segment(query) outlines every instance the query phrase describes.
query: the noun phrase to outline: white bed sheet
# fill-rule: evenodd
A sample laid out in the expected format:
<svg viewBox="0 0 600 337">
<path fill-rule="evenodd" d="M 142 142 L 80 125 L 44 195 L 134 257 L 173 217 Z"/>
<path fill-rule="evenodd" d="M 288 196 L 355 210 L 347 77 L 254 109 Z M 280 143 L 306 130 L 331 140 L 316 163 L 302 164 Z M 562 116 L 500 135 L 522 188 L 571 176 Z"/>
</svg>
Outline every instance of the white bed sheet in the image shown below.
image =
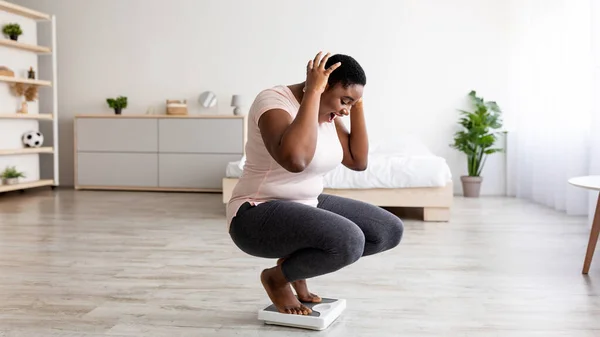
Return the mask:
<svg viewBox="0 0 600 337">
<path fill-rule="evenodd" d="M 389 153 L 371 153 L 369 157 L 369 164 L 367 170 L 358 172 L 351 170 L 341 165 L 324 176 L 324 188 L 352 189 L 391 188 L 444 187 L 452 178 L 451 172 L 444 158 L 432 155 L 414 155 L 408 156 Z M 236 178 L 241 176 L 243 170 L 244 158 L 242 160 L 229 163 L 226 170 L 226 176 L 230 178 Z"/>
<path fill-rule="evenodd" d="M 373 141 L 370 148 L 368 168 L 364 171 L 353 171 L 341 165 L 324 176 L 324 188 L 353 189 L 386 188 L 407 188 L 440 187 L 446 186 L 452 179 L 451 171 L 444 158 L 438 156 L 431 152 L 427 146 L 415 135 L 403 135 L 388 139 L 384 142 Z M 226 176 L 230 178 L 236 178 L 241 176 L 246 158 L 242 157 L 240 161 L 230 162 L 226 169 Z"/>
<path fill-rule="evenodd" d="M 242 158 L 242 160 L 240 161 L 229 162 L 226 168 L 226 177 L 229 178 L 239 178 L 242 174 L 243 170 L 244 160 L 246 158 Z"/>
<path fill-rule="evenodd" d="M 368 168 L 364 171 L 353 171 L 341 165 L 324 176 L 324 188 L 352 189 L 385 188 L 408 188 L 431 187 L 445 187 L 452 177 L 448 166 L 443 158 L 431 155 L 419 155 L 407 156 L 385 153 L 387 154 L 370 154 Z"/>
</svg>

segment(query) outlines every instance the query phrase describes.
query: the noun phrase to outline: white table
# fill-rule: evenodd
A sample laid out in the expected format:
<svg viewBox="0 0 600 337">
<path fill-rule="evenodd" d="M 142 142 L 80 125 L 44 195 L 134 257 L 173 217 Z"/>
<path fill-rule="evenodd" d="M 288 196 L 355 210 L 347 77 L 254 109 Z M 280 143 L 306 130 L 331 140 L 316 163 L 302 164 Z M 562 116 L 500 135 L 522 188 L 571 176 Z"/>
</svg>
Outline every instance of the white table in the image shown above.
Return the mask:
<svg viewBox="0 0 600 337">
<path fill-rule="evenodd" d="M 589 239 L 587 250 L 586 254 L 582 274 L 588 274 L 600 232 L 600 195 L 599 195 Z M 580 177 L 570 178 L 568 182 L 572 185 L 583 188 L 593 190 L 600 191 L 600 176 L 584 176 Z"/>
</svg>

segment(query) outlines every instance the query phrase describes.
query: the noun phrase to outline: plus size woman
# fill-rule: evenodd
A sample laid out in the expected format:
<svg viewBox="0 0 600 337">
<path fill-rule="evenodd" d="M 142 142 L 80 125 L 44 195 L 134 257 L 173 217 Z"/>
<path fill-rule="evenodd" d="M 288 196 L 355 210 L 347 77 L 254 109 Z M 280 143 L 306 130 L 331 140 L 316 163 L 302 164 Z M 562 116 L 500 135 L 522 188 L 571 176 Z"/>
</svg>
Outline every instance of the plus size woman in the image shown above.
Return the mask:
<svg viewBox="0 0 600 337">
<path fill-rule="evenodd" d="M 308 290 L 307 279 L 333 272 L 353 263 L 362 257 L 382 252 L 396 247 L 402 238 L 403 224 L 396 216 L 379 207 L 366 203 L 323 193 L 323 176 L 341 163 L 353 171 L 366 170 L 368 163 L 368 138 L 365 122 L 362 96 L 366 81 L 365 73 L 357 61 L 347 55 L 324 55 L 320 52 L 308 62 L 306 80 L 297 84 L 278 86 L 264 90 L 258 94 L 248 114 L 248 137 L 244 170 L 227 205 L 227 221 L 230 236 L 239 249 L 253 256 L 278 259 L 276 265 L 263 271 L 260 276 L 261 282 L 273 304 L 283 313 L 305 315 L 311 312 L 302 302 L 318 302 L 322 299 Z M 350 117 L 350 131 L 345 127 L 340 118 Z"/>
</svg>

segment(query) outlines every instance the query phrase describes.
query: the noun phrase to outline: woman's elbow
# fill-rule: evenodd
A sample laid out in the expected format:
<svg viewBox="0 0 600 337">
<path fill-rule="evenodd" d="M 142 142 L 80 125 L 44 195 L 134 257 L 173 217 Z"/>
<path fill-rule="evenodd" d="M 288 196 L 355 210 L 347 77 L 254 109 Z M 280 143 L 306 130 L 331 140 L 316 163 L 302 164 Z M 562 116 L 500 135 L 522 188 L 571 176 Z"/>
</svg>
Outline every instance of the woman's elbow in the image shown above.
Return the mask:
<svg viewBox="0 0 600 337">
<path fill-rule="evenodd" d="M 364 171 L 366 170 L 368 166 L 367 163 L 363 163 L 365 164 L 359 164 L 354 167 L 353 170 L 358 171 Z"/>
<path fill-rule="evenodd" d="M 290 172 L 295 173 L 299 173 L 304 171 L 306 167 L 306 166 L 303 165 L 298 163 L 289 163 L 283 167 Z"/>
<path fill-rule="evenodd" d="M 289 157 L 285 159 L 281 166 L 288 171 L 294 173 L 299 173 L 304 171 L 308 165 L 307 161 L 302 158 L 295 156 L 289 156 Z"/>
<path fill-rule="evenodd" d="M 356 171 L 365 171 L 368 167 L 368 161 L 366 160 L 354 160 L 349 166 L 350 169 Z"/>
</svg>

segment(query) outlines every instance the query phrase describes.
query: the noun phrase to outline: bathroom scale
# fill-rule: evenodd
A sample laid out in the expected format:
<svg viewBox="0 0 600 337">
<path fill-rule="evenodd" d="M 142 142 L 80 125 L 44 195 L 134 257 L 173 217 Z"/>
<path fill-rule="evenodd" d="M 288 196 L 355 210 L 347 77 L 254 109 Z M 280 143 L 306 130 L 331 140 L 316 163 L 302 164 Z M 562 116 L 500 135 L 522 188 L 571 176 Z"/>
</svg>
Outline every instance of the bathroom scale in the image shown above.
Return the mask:
<svg viewBox="0 0 600 337">
<path fill-rule="evenodd" d="M 312 310 L 312 313 L 308 315 L 300 315 L 280 313 L 273 304 L 263 309 L 258 311 L 258 319 L 270 325 L 277 325 L 316 330 L 324 330 L 330 326 L 341 314 L 346 309 L 346 300 L 342 299 L 322 298 L 321 303 L 301 303 Z"/>
</svg>

